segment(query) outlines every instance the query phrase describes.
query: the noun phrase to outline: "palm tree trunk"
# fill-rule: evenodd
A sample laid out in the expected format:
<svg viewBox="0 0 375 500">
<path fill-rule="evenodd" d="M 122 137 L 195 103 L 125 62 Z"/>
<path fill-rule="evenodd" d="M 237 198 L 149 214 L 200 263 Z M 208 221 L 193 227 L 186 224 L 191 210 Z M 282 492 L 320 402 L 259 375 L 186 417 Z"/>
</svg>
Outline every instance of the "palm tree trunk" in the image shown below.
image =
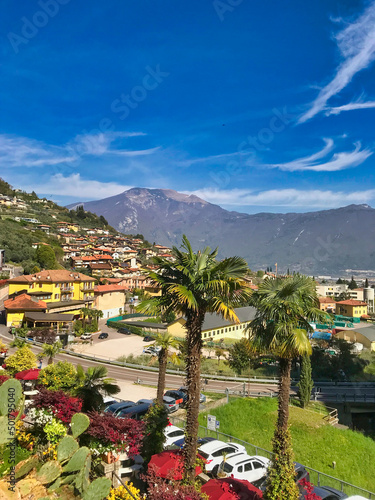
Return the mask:
<svg viewBox="0 0 375 500">
<path fill-rule="evenodd" d="M 279 369 L 280 375 L 279 386 L 278 405 L 278 409 L 277 428 L 284 431 L 288 429 L 289 409 L 290 384 L 291 382 L 291 368 L 292 360 L 284 358 L 279 358 Z"/>
<path fill-rule="evenodd" d="M 187 318 L 186 326 L 187 330 L 187 343 L 188 351 L 186 363 L 186 380 L 188 396 L 186 419 L 186 431 L 184 451 L 185 463 L 184 478 L 186 482 L 193 482 L 195 477 L 195 465 L 197 448 L 198 428 L 199 427 L 198 420 L 200 401 L 200 376 L 201 354 L 202 343 L 201 336 L 201 327 L 204 317 L 204 312 L 198 312 L 191 318 Z"/>
<path fill-rule="evenodd" d="M 159 370 L 158 377 L 157 396 L 157 400 L 162 406 L 163 402 L 163 398 L 165 386 L 166 370 L 168 353 L 166 349 L 162 348 L 159 355 Z"/>
<path fill-rule="evenodd" d="M 48 359 L 48 365 L 51 365 L 53 362 L 53 358 L 51 355 Z"/>
</svg>

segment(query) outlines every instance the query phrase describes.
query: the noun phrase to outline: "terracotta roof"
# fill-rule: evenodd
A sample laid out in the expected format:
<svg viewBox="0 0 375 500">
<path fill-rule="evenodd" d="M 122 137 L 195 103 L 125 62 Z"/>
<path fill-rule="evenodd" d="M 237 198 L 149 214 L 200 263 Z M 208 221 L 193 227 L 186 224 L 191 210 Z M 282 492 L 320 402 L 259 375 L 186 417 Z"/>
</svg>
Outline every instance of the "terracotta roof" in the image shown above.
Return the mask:
<svg viewBox="0 0 375 500">
<path fill-rule="evenodd" d="M 106 255 L 94 255 L 92 256 L 73 257 L 71 258 L 74 260 L 90 261 L 105 260 L 113 260 L 112 256 Z"/>
<path fill-rule="evenodd" d="M 48 282 L 50 283 L 59 282 L 90 281 L 95 281 L 95 279 L 84 274 L 67 270 L 44 270 L 37 273 L 30 275 L 24 275 L 10 279 L 8 283 L 27 283 Z"/>
<path fill-rule="evenodd" d="M 19 295 L 5 301 L 4 304 L 5 309 L 10 310 L 20 310 L 18 309 L 27 310 L 43 310 L 47 309 L 47 305 L 43 300 L 36 301 L 32 300 L 30 296 L 24 293 Z"/>
<path fill-rule="evenodd" d="M 346 300 L 337 302 L 337 304 L 347 305 L 358 306 L 367 306 L 367 304 L 368 303 L 364 302 L 358 300 L 350 299 L 348 300 Z"/>
<path fill-rule="evenodd" d="M 127 287 L 114 284 L 111 284 L 107 285 L 101 285 L 95 286 L 94 291 L 94 293 L 101 293 L 118 292 L 122 292 L 128 289 L 127 288 Z"/>
<path fill-rule="evenodd" d="M 112 268 L 110 264 L 108 263 L 90 263 L 89 266 L 91 269 L 95 269 L 112 270 Z"/>
<path fill-rule="evenodd" d="M 325 297 L 319 297 L 319 302 L 322 303 L 334 303 L 336 302 L 333 298 Z"/>
</svg>

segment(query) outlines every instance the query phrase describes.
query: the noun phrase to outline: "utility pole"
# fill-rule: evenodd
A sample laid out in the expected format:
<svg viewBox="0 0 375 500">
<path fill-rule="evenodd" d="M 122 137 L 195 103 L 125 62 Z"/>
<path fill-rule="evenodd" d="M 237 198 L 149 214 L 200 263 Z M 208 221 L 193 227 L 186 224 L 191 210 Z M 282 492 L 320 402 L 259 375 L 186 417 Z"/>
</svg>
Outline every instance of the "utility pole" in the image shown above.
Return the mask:
<svg viewBox="0 0 375 500">
<path fill-rule="evenodd" d="M 275 263 L 275 272 L 277 278 L 277 263 Z"/>
</svg>

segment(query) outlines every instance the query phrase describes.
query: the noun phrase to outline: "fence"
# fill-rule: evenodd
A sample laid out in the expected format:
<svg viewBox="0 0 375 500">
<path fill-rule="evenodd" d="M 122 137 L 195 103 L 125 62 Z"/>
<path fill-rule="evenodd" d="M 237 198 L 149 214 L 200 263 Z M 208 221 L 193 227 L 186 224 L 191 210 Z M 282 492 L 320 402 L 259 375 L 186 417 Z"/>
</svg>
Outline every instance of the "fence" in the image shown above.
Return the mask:
<svg viewBox="0 0 375 500">
<path fill-rule="evenodd" d="M 373 500 L 375 499 L 375 493 L 324 473 L 307 466 L 304 466 L 310 475 L 310 481 L 317 486 L 327 486 L 335 488 L 340 491 L 344 492 L 348 495 L 361 495 L 368 499 Z M 245 441 L 217 430 L 213 431 L 202 425 L 199 425 L 199 429 L 198 431 L 199 437 L 214 437 L 225 442 L 234 442 L 242 445 L 246 448 L 248 455 L 259 455 L 268 458 L 272 458 L 273 454 L 272 452 L 254 444 Z M 185 426 L 185 421 L 177 417 L 169 416 L 169 419 L 173 425 L 184 428 Z"/>
</svg>

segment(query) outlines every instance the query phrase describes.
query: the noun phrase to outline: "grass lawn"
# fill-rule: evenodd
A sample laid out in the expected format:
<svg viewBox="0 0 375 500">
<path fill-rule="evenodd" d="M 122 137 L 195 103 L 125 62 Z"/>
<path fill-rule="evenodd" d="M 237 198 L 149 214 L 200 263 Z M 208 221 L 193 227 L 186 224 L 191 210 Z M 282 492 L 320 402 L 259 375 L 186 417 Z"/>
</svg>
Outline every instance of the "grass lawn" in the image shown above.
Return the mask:
<svg viewBox="0 0 375 500">
<path fill-rule="evenodd" d="M 290 411 L 290 418 L 291 430 L 296 461 L 322 472 L 368 490 L 375 492 L 375 477 L 373 473 L 375 460 L 375 441 L 359 433 L 348 430 L 343 430 L 327 425 L 320 414 L 291 406 Z M 259 398 L 257 399 L 236 399 L 225 405 L 210 411 L 220 422 L 220 431 L 268 450 L 272 450 L 271 441 L 276 420 L 277 406 L 277 399 Z M 336 482 L 321 478 L 321 484 L 339 487 Z M 206 414 L 202 413 L 199 417 L 200 425 L 206 425 Z M 317 478 L 311 474 L 311 482 L 317 482 Z M 348 494 L 354 494 L 351 490 L 343 489 Z M 248 452 L 254 455 L 254 449 L 249 448 Z M 336 469 L 332 467 L 332 461 L 336 461 Z"/>
</svg>

